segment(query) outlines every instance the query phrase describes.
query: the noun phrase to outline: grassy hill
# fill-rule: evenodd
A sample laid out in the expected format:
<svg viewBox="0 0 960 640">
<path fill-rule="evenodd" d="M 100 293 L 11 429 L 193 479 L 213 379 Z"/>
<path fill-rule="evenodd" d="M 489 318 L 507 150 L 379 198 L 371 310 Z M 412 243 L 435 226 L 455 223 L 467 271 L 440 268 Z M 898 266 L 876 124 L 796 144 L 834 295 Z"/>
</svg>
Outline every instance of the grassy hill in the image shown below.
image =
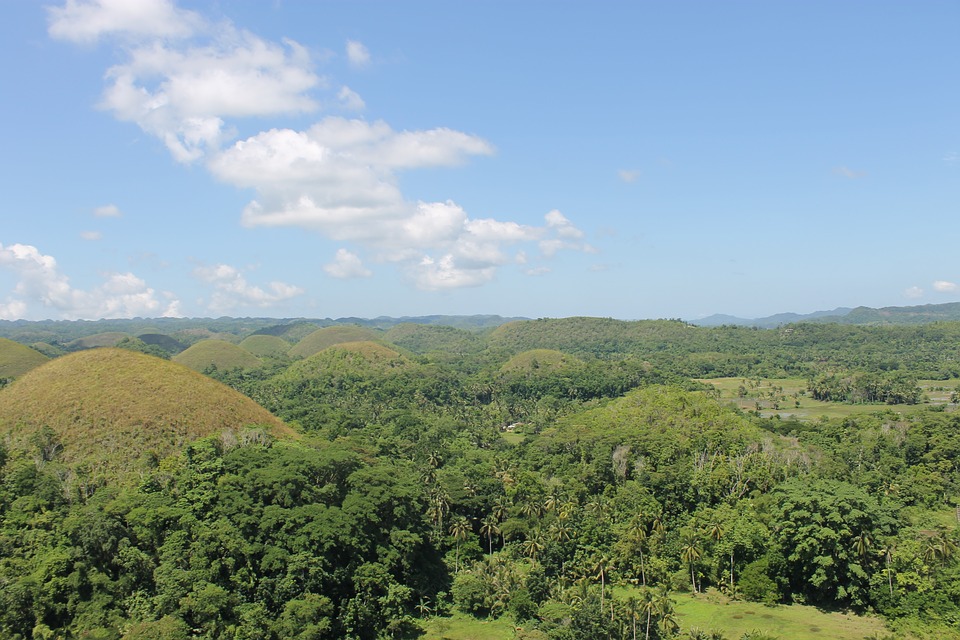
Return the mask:
<svg viewBox="0 0 960 640">
<path fill-rule="evenodd" d="M 122 338 L 133 337 L 129 333 L 113 331 L 94 334 L 68 342 L 66 348 L 71 351 L 95 348 L 115 346 Z"/>
<path fill-rule="evenodd" d="M 58 442 L 62 449 L 56 459 L 68 465 L 84 465 L 92 472 L 111 474 L 136 468 L 144 457 L 161 458 L 177 450 L 190 441 L 227 430 L 239 431 L 248 426 L 261 426 L 277 437 L 294 437 L 294 432 L 277 418 L 248 398 L 230 388 L 176 363 L 123 349 L 95 349 L 67 355 L 36 368 L 0 391 L 0 431 L 16 449 L 36 450 L 38 441 Z"/>
<path fill-rule="evenodd" d="M 197 371 L 203 371 L 212 366 L 222 370 L 241 369 L 255 369 L 262 366 L 261 361 L 253 354 L 237 345 L 222 340 L 208 339 L 199 342 L 173 357 L 174 361 Z"/>
<path fill-rule="evenodd" d="M 243 340 L 239 345 L 242 348 L 258 357 L 281 356 L 286 354 L 291 349 L 292 345 L 285 340 L 279 337 L 271 335 L 251 335 Z"/>
<path fill-rule="evenodd" d="M 333 345 L 347 342 L 378 341 L 383 334 L 374 330 L 351 325 L 341 325 L 322 328 L 312 332 L 297 343 L 289 352 L 291 356 L 307 358 L 320 351 Z"/>
<path fill-rule="evenodd" d="M 21 344 L 4 338 L 0 338 L 0 378 L 15 378 L 46 362 L 50 359 L 40 352 Z"/>
<path fill-rule="evenodd" d="M 392 344 L 396 345 L 416 354 L 437 353 L 443 352 L 453 357 L 459 357 L 467 353 L 474 353 L 484 348 L 481 340 L 476 334 L 466 330 L 444 325 L 424 325 L 408 323 L 403 323 L 390 328 L 385 335 L 385 339 Z"/>
<path fill-rule="evenodd" d="M 542 369 L 547 370 L 558 370 L 582 364 L 582 361 L 577 358 L 556 350 L 546 349 L 534 349 L 518 354 L 505 363 L 500 370 L 504 372 L 531 372 Z"/>
</svg>

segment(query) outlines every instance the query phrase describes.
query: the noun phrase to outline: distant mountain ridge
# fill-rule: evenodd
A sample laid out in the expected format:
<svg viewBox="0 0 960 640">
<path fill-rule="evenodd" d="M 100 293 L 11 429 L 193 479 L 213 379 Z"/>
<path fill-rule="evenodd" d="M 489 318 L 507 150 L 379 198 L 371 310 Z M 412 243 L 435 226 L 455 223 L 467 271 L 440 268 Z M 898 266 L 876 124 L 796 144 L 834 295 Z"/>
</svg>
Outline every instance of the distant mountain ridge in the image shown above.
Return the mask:
<svg viewBox="0 0 960 640">
<path fill-rule="evenodd" d="M 727 326 L 745 326 L 763 328 L 775 328 L 787 324 L 808 321 L 827 321 L 840 323 L 854 309 L 841 307 L 827 311 L 819 311 L 807 314 L 800 314 L 789 312 L 777 314 L 761 318 L 749 319 L 723 314 L 715 314 L 702 319 L 690 320 L 690 324 L 706 327 Z"/>
<path fill-rule="evenodd" d="M 690 324 L 706 327 L 713 327 L 726 325 L 765 328 L 775 328 L 782 325 L 800 322 L 811 322 L 859 325 L 896 324 L 920 324 L 943 321 L 960 321 L 960 302 L 919 305 L 912 306 L 872 308 L 864 306 L 853 308 L 842 307 L 827 311 L 819 311 L 808 314 L 782 313 L 762 318 L 748 319 L 728 315 L 716 314 L 700 319 L 688 321 Z"/>
</svg>

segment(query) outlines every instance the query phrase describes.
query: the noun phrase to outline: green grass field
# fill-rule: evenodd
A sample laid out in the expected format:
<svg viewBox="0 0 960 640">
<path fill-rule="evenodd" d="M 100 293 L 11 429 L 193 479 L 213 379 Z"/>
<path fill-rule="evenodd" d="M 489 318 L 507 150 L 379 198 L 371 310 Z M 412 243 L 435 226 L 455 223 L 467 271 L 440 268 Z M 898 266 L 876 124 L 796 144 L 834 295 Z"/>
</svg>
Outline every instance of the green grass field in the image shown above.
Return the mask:
<svg viewBox="0 0 960 640">
<path fill-rule="evenodd" d="M 882 636 L 888 633 L 882 620 L 876 617 L 860 616 L 850 613 L 826 613 L 813 607 L 797 605 L 770 607 L 755 603 L 733 601 L 715 592 L 695 595 L 686 594 L 675 597 L 676 611 L 684 633 L 695 626 L 705 631 L 722 630 L 727 638 L 735 640 L 748 632 L 759 630 L 786 640 L 861 640 L 872 635 Z"/>
<path fill-rule="evenodd" d="M 436 617 L 428 619 L 424 625 L 425 633 L 422 640 L 512 640 L 516 635 L 515 627 L 508 619 L 480 620 L 471 616 L 455 613 L 448 617 Z"/>
<path fill-rule="evenodd" d="M 839 418 L 891 410 L 905 415 L 921 411 L 934 404 L 949 404 L 951 392 L 960 385 L 957 381 L 925 380 L 917 381 L 929 401 L 915 405 L 855 404 L 817 401 L 807 394 L 807 380 L 802 378 L 772 379 L 763 378 L 751 380 L 739 377 L 704 379 L 698 381 L 715 386 L 720 392 L 720 398 L 734 404 L 744 411 L 760 411 L 761 415 L 768 417 L 779 414 L 781 418 L 796 418 L 800 420 L 815 420 L 820 417 Z M 741 396 L 740 387 L 744 387 L 746 395 Z"/>
<path fill-rule="evenodd" d="M 694 596 L 682 593 L 674 596 L 675 608 L 681 628 L 680 638 L 686 636 L 693 627 L 706 631 L 722 631 L 727 640 L 737 640 L 744 634 L 755 630 L 763 631 L 784 640 L 863 640 L 869 637 L 882 637 L 889 634 L 881 618 L 873 616 L 860 616 L 852 613 L 824 612 L 813 607 L 797 605 L 771 607 L 749 602 L 734 601 L 714 591 Z M 481 620 L 459 613 L 446 618 L 432 618 L 425 621 L 425 640 L 512 640 L 518 636 L 515 626 L 507 619 Z M 620 587 L 615 590 L 618 596 L 627 597 L 632 589 Z M 534 628 L 531 623 L 522 628 Z M 944 638 L 955 638 L 947 634 Z"/>
</svg>

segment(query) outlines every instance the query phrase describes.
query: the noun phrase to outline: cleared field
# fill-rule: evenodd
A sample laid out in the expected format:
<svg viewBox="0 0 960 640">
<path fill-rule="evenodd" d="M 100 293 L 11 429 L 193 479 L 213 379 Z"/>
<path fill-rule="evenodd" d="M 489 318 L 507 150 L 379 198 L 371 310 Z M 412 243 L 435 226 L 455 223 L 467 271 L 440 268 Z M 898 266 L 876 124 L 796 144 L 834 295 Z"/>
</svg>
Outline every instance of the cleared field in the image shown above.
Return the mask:
<svg viewBox="0 0 960 640">
<path fill-rule="evenodd" d="M 515 626 L 507 619 L 481 620 L 459 613 L 455 613 L 449 617 L 434 617 L 424 622 L 425 635 L 421 636 L 423 640 L 513 640 L 516 636 Z"/>
<path fill-rule="evenodd" d="M 705 631 L 718 630 L 723 631 L 726 637 L 734 640 L 751 631 L 759 630 L 786 640 L 861 640 L 872 635 L 882 637 L 888 633 L 881 618 L 857 615 L 850 613 L 828 613 L 809 606 L 794 605 L 770 607 L 755 603 L 733 601 L 715 591 L 696 595 L 681 595 L 674 598 L 677 615 L 684 633 L 695 627 Z"/>
<path fill-rule="evenodd" d="M 934 404 L 950 404 L 950 395 L 960 385 L 960 381 L 924 380 L 917 381 L 928 401 L 914 405 L 856 404 L 817 401 L 807 394 L 807 381 L 803 378 L 791 378 L 781 379 L 733 377 L 729 378 L 701 379 L 698 381 L 712 385 L 719 390 L 721 399 L 731 402 L 744 411 L 758 411 L 766 418 L 778 414 L 782 418 L 795 418 L 801 420 L 815 420 L 821 416 L 832 418 L 866 414 L 890 410 L 906 415 L 920 411 Z"/>
</svg>

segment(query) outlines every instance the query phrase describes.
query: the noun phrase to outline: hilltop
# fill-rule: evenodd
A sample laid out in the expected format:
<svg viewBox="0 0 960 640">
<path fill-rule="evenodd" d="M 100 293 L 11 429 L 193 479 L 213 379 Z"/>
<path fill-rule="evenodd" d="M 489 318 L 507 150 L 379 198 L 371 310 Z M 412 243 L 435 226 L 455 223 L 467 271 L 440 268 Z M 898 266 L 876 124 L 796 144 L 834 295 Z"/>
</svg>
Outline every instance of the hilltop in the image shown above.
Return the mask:
<svg viewBox="0 0 960 640">
<path fill-rule="evenodd" d="M 15 378 L 46 362 L 50 358 L 36 350 L 8 339 L 0 338 L 0 378 Z"/>
<path fill-rule="evenodd" d="M 259 427 L 278 437 L 293 437 L 292 430 L 255 402 L 220 383 L 173 362 L 127 350 L 102 348 L 65 355 L 36 368 L 0 391 L 0 431 L 14 447 L 24 450 L 35 449 L 40 441 L 47 450 L 44 455 L 69 465 L 85 465 L 92 471 L 105 472 L 109 475 L 130 470 L 150 459 L 157 460 L 181 449 L 185 443 L 228 430 L 238 432 L 248 427 Z"/>
</svg>

